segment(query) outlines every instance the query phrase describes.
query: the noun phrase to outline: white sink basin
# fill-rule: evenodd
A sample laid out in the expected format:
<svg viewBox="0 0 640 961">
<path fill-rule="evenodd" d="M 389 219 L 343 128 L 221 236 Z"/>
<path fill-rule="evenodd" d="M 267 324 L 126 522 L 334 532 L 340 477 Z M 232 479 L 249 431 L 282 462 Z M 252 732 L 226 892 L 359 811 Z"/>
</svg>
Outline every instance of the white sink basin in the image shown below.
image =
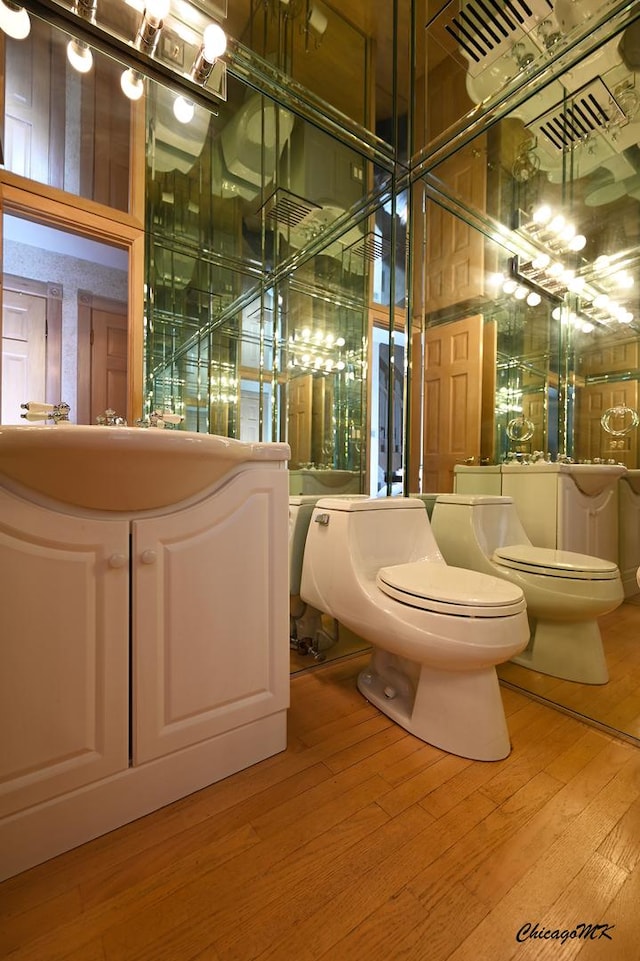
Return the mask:
<svg viewBox="0 0 640 961">
<path fill-rule="evenodd" d="M 614 486 L 615 482 L 622 474 L 626 473 L 626 468 L 622 465 L 588 464 L 562 464 L 562 471 L 570 474 L 579 489 L 585 494 L 591 496 L 596 496 L 606 489 Z"/>
<path fill-rule="evenodd" d="M 624 465 L 616 464 L 600 464 L 592 463 L 588 464 L 538 461 L 531 464 L 508 464 L 502 465 L 502 473 L 521 475 L 541 473 L 549 474 L 558 473 L 570 475 L 581 492 L 589 496 L 596 496 L 606 489 L 613 487 L 620 476 L 627 473 L 627 469 Z"/>
<path fill-rule="evenodd" d="M 0 483 L 9 481 L 61 502 L 83 508 L 108 511 L 138 511 L 166 507 L 191 497 L 213 485 L 228 472 L 245 462 L 284 462 L 291 456 L 288 444 L 264 443 L 247 443 L 214 435 L 177 430 L 59 424 L 55 425 L 34 425 L 0 426 Z"/>
</svg>

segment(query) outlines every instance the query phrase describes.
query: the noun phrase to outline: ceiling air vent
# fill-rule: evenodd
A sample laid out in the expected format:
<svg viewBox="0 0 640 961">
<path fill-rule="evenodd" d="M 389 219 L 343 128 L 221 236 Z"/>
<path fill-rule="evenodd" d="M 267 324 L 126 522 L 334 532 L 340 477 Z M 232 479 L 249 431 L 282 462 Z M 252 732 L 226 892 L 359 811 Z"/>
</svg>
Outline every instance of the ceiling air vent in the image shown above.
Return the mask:
<svg viewBox="0 0 640 961">
<path fill-rule="evenodd" d="M 355 243 L 345 249 L 345 254 L 353 255 L 370 264 L 389 256 L 390 252 L 390 243 L 374 232 L 370 232 Z"/>
<path fill-rule="evenodd" d="M 622 126 L 628 121 L 625 114 L 601 78 L 597 77 L 582 88 L 531 122 L 527 126 L 538 138 L 542 138 L 558 151 L 574 147 L 585 140 L 594 132 L 600 132 L 611 126 Z"/>
<path fill-rule="evenodd" d="M 443 27 L 455 41 L 470 64 L 470 71 L 475 75 L 480 68 L 484 68 L 510 50 L 515 42 L 527 34 L 542 20 L 549 16 L 553 8 L 551 0 L 469 0 Z"/>
<path fill-rule="evenodd" d="M 312 212 L 320 210 L 320 206 L 308 200 L 283 189 L 278 189 L 268 198 L 263 207 L 265 222 L 268 226 L 287 226 L 293 228 L 299 226 Z"/>
</svg>

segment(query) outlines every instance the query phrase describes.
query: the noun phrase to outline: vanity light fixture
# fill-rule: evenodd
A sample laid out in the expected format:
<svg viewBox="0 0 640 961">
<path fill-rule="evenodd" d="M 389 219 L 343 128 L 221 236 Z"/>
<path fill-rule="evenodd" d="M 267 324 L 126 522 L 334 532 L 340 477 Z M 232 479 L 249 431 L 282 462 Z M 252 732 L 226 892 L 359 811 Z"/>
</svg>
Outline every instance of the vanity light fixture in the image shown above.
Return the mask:
<svg viewBox="0 0 640 961">
<path fill-rule="evenodd" d="M 25 39 L 29 35 L 31 24 L 29 15 L 26 9 L 11 0 L 0 0 L 0 29 L 11 38 L 17 40 Z"/>
<path fill-rule="evenodd" d="M 82 74 L 89 72 L 93 65 L 93 56 L 91 50 L 87 44 L 81 41 L 71 39 L 67 45 L 67 58 L 72 67 L 78 72 Z"/>
<path fill-rule="evenodd" d="M 136 71 L 129 67 L 122 73 L 120 82 L 123 93 L 132 101 L 136 101 L 141 98 L 144 91 L 144 85 L 142 76 Z"/>
<path fill-rule="evenodd" d="M 190 74 L 192 81 L 204 86 L 209 77 L 216 61 L 226 51 L 227 39 L 224 31 L 217 23 L 210 23 L 204 31 L 202 44 L 193 64 Z"/>
<path fill-rule="evenodd" d="M 134 42 L 134 46 L 148 55 L 153 56 L 157 46 L 164 20 L 168 16 L 170 5 L 170 0 L 147 0 Z"/>
</svg>

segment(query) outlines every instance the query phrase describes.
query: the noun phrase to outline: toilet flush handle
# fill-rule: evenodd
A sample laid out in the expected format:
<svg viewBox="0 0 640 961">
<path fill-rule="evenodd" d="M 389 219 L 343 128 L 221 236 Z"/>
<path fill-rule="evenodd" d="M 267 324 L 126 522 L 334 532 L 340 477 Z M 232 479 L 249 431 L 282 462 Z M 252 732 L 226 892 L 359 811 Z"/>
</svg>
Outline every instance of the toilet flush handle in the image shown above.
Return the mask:
<svg viewBox="0 0 640 961">
<path fill-rule="evenodd" d="M 330 516 L 328 513 L 321 513 L 315 516 L 315 522 L 323 526 L 327 526 L 329 524 Z"/>
</svg>

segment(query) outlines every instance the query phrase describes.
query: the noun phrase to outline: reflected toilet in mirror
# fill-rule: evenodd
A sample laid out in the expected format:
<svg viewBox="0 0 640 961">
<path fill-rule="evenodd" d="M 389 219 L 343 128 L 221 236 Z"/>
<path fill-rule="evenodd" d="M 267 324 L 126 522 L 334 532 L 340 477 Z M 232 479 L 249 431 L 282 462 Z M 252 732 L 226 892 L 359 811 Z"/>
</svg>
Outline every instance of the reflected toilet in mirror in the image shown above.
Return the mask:
<svg viewBox="0 0 640 961">
<path fill-rule="evenodd" d="M 526 598 L 531 634 L 527 649 L 512 658 L 515 663 L 558 678 L 590 684 L 605 684 L 608 680 L 608 672 L 597 618 L 616 609 L 625 598 L 617 565 L 610 561 L 570 551 L 534 547 L 525 533 L 511 496 L 444 494 L 437 498 L 432 517 L 433 533 L 447 563 L 500 577 L 521 588 Z"/>
</svg>

